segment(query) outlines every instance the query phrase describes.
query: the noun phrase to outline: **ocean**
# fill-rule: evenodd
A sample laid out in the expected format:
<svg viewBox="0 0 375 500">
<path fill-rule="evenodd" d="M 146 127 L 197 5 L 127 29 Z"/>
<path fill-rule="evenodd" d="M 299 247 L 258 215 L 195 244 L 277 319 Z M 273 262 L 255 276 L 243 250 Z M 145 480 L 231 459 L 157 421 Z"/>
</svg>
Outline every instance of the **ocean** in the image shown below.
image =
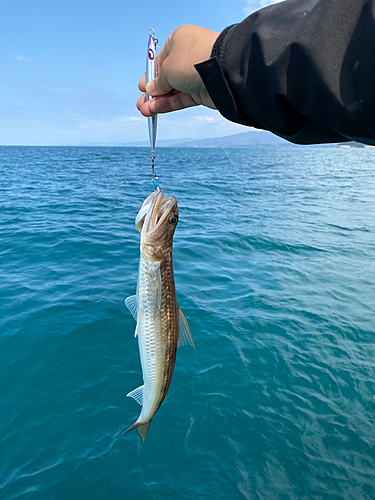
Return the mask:
<svg viewBox="0 0 375 500">
<path fill-rule="evenodd" d="M 243 500 L 364 500 L 375 499 L 375 150 L 354 148 L 272 147 L 242 149 L 158 148 L 156 170 L 166 195 L 176 195 L 181 215 L 174 239 L 174 265 L 178 301 L 188 319 L 197 350 L 196 366 L 192 347 L 180 347 L 169 394 L 153 420 L 144 445 L 136 431 L 121 435 L 136 419 L 141 408 L 125 394 L 143 383 L 134 320 L 124 305 L 124 298 L 135 293 L 139 255 L 139 236 L 133 221 L 144 199 L 153 190 L 148 148 L 82 147 L 0 147 L 0 500 Z"/>
</svg>

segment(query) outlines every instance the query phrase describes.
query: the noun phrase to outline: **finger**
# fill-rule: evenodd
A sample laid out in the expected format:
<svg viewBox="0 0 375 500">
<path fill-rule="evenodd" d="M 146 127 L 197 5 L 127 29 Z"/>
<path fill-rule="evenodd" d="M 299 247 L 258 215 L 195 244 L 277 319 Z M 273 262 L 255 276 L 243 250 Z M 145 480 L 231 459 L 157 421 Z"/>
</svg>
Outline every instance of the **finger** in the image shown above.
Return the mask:
<svg viewBox="0 0 375 500">
<path fill-rule="evenodd" d="M 168 80 L 169 71 L 169 67 L 168 60 L 165 60 L 164 64 L 161 67 L 160 73 L 158 77 L 146 84 L 146 92 L 151 96 L 156 96 L 165 95 L 169 93 L 173 88 L 170 84 Z"/>
<path fill-rule="evenodd" d="M 194 100 L 189 94 L 184 94 L 177 91 L 172 91 L 169 96 L 162 96 L 156 97 L 146 102 L 141 106 L 140 111 L 144 116 L 152 116 L 155 114 L 166 113 L 179 110 L 198 105 Z"/>
<path fill-rule="evenodd" d="M 165 49 L 163 52 L 163 50 L 165 46 L 164 45 L 156 59 L 156 63 L 158 68 L 158 74 L 160 73 L 161 69 L 161 65 L 167 55 L 167 51 Z M 144 73 L 141 78 L 138 84 L 138 87 L 141 92 L 145 92 L 146 90 L 146 73 Z M 161 57 L 161 54 L 165 55 Z"/>
<path fill-rule="evenodd" d="M 144 93 L 138 100 L 136 105 L 138 110 L 140 110 L 140 109 L 145 102 L 147 101 L 146 94 Z"/>
<path fill-rule="evenodd" d="M 138 87 L 141 92 L 145 92 L 146 79 L 146 75 L 145 72 L 139 82 Z"/>
<path fill-rule="evenodd" d="M 157 56 L 156 61 L 158 72 L 158 77 L 150 82 L 146 84 L 147 89 L 147 93 L 152 96 L 160 95 L 164 95 L 170 92 L 173 87 L 169 84 L 168 80 L 169 70 L 169 65 L 167 60 L 172 50 L 173 42 L 173 32 L 167 39 L 165 43 Z"/>
<path fill-rule="evenodd" d="M 156 59 L 158 66 L 158 68 L 160 68 L 165 60 L 169 55 L 172 49 L 172 45 L 173 45 L 172 41 L 172 37 L 173 33 L 169 35 L 165 43 L 160 50 L 158 54 Z"/>
</svg>

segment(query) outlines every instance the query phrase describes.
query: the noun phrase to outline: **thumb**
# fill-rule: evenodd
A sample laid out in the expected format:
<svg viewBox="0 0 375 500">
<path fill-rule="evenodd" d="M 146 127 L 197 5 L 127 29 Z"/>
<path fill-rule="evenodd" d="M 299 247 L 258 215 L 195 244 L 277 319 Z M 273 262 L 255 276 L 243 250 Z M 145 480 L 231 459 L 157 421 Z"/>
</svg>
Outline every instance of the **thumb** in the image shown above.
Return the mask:
<svg viewBox="0 0 375 500">
<path fill-rule="evenodd" d="M 147 93 L 151 96 L 155 96 L 164 95 L 170 92 L 173 88 L 168 81 L 166 77 L 166 72 L 164 71 L 162 66 L 159 76 L 153 80 L 146 84 L 145 88 Z"/>
</svg>

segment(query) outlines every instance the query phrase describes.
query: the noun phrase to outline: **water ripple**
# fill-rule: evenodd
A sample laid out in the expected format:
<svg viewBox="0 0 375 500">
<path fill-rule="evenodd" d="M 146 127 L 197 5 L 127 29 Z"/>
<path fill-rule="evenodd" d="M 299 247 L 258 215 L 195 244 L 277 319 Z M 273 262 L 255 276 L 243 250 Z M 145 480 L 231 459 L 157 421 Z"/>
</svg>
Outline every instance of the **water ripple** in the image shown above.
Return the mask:
<svg viewBox="0 0 375 500">
<path fill-rule="evenodd" d="M 133 319 L 123 305 L 124 297 L 135 293 L 140 238 L 134 227 L 135 214 L 150 189 L 149 172 L 138 168 L 148 156 L 147 148 L 40 148 L 0 147 L 2 182 L 0 189 L 0 296 L 0 402 L 2 413 L 0 424 L 0 499 L 47 500 L 122 498 L 175 499 L 287 499 L 368 500 L 375 496 L 374 333 L 375 221 L 373 151 L 308 148 L 265 148 L 229 151 L 244 178 L 240 178 L 219 149 L 161 149 L 158 153 L 158 173 L 167 194 L 176 194 L 181 216 L 175 239 L 174 257 L 178 298 L 191 326 L 197 349 L 197 366 L 190 348 L 180 348 L 170 391 L 152 424 L 148 438 L 143 446 L 135 433 L 121 435 L 140 410 L 125 394 L 141 384 L 141 371 Z"/>
</svg>

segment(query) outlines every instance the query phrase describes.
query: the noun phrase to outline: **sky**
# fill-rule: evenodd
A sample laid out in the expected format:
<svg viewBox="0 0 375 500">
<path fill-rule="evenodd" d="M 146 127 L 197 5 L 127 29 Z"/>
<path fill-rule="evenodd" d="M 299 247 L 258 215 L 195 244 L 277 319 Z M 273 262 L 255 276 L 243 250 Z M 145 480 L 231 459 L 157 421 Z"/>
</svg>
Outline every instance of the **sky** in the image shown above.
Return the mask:
<svg viewBox="0 0 375 500">
<path fill-rule="evenodd" d="M 145 69 L 149 27 L 153 28 L 161 46 L 172 31 L 181 24 L 194 24 L 220 32 L 228 25 L 239 22 L 253 11 L 275 2 L 275 0 L 191 0 L 184 2 L 161 0 L 154 2 L 138 2 L 134 0 L 19 0 L 12 2 L 0 1 L 0 145 L 68 145 L 119 144 L 148 141 L 147 119 L 141 116 L 135 105 L 139 95 L 138 82 Z M 228 122 L 216 111 L 199 107 L 158 116 L 158 140 L 217 137 L 248 131 L 245 127 Z"/>
</svg>

